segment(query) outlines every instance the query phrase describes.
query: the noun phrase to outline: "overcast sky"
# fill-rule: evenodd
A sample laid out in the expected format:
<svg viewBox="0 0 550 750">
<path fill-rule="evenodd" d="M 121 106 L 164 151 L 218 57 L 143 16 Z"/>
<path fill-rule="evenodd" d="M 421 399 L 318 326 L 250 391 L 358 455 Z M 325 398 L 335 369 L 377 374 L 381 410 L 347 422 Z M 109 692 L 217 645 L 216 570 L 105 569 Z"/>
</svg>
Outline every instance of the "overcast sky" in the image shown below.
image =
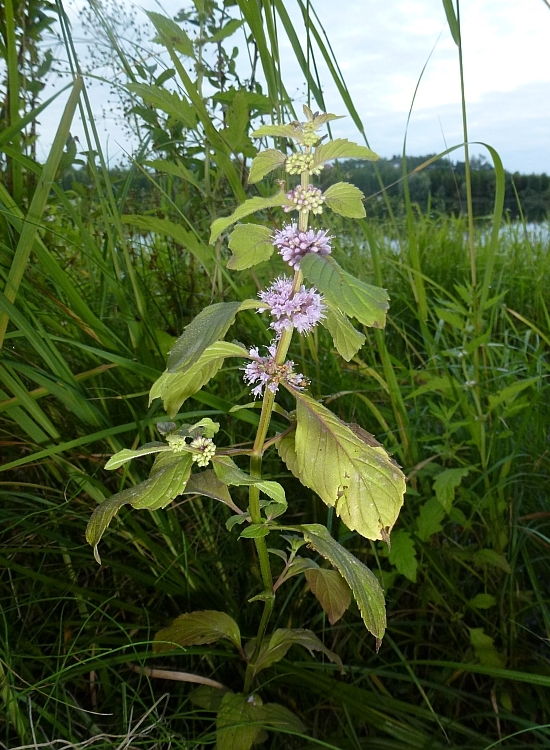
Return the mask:
<svg viewBox="0 0 550 750">
<path fill-rule="evenodd" d="M 386 158 L 401 152 L 408 112 L 419 77 L 433 50 L 417 94 L 407 140 L 409 153 L 416 155 L 439 152 L 462 141 L 459 74 L 457 48 L 449 32 L 441 0 L 311 0 L 326 30 L 372 148 Z M 466 92 L 470 140 L 486 142 L 496 148 L 509 171 L 550 173 L 550 9 L 544 0 L 461 0 L 461 10 Z M 304 82 L 288 42 L 281 34 L 283 77 L 288 91 L 303 102 Z M 318 61 L 328 110 L 344 115 L 345 109 L 326 67 Z M 129 144 L 120 142 L 120 131 L 107 123 L 100 129 L 109 143 L 109 152 L 112 158 Z M 358 134 L 350 118 L 337 122 L 333 134 L 356 139 Z M 295 28 L 306 43 L 295 0 L 285 0 L 286 7 L 296 21 Z M 178 0 L 163 0 L 162 6 L 169 16 L 191 3 Z M 45 148 L 58 111 L 42 117 Z M 139 7 L 160 10 L 155 0 L 144 0 Z M 93 99 L 99 109 L 105 94 L 96 92 Z M 461 159 L 460 151 L 452 159 Z"/>
</svg>

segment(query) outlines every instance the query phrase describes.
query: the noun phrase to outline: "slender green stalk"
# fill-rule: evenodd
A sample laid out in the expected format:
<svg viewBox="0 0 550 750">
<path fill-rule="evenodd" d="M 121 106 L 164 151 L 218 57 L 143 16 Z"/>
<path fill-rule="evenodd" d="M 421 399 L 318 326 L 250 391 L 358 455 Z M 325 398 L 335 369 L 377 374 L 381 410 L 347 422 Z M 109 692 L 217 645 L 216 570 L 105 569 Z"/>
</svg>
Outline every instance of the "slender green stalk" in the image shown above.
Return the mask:
<svg viewBox="0 0 550 750">
<path fill-rule="evenodd" d="M 19 63 L 16 42 L 14 9 L 12 0 L 6 0 L 5 5 L 6 48 L 7 62 L 9 126 L 15 125 L 19 119 Z M 16 160 L 11 160 L 12 195 L 16 204 L 20 206 L 22 202 L 22 195 L 23 191 L 21 166 Z M 13 136 L 13 144 L 15 149 L 20 152 L 21 146 L 20 132 Z"/>
</svg>

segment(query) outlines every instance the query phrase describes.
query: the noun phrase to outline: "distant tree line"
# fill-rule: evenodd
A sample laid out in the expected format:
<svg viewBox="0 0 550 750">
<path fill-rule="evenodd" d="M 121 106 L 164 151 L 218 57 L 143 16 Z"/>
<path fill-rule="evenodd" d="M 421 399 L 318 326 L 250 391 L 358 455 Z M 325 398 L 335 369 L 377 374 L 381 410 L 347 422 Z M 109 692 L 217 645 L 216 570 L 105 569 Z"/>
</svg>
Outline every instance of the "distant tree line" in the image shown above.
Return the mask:
<svg viewBox="0 0 550 750">
<path fill-rule="evenodd" d="M 360 188 L 368 199 L 366 203 L 368 215 L 381 217 L 388 211 L 381 193 L 380 180 L 385 188 L 393 211 L 399 214 L 404 210 L 404 189 L 401 157 L 396 156 L 391 159 L 382 158 L 374 163 L 352 160 L 338 163 L 324 170 L 323 181 L 326 186 L 338 180 L 347 180 Z M 453 163 L 444 159 L 440 159 L 419 171 L 409 176 L 408 181 L 411 199 L 421 211 L 457 215 L 466 211 L 465 163 L 460 161 Z M 546 174 L 525 174 L 505 172 L 505 210 L 513 220 L 520 218 L 522 212 L 527 221 L 538 222 L 550 217 L 550 177 Z M 493 212 L 495 191 L 495 170 L 483 157 L 474 157 L 471 161 L 473 204 L 476 217 L 490 216 Z M 410 173 L 434 155 L 407 158 L 407 172 Z"/>
</svg>

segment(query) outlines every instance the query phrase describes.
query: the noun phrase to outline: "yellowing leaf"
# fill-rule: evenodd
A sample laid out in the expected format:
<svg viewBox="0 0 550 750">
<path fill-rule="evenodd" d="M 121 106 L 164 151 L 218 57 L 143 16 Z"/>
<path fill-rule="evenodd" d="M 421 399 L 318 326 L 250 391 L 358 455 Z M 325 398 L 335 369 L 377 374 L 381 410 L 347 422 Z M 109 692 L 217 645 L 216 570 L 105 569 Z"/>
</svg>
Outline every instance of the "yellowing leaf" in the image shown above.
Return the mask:
<svg viewBox="0 0 550 750">
<path fill-rule="evenodd" d="M 223 231 L 241 219 L 255 212 L 271 207 L 287 205 L 289 202 L 284 191 L 280 191 L 269 197 L 255 197 L 247 200 L 238 207 L 230 216 L 217 219 L 213 222 L 211 229 L 210 244 L 213 244 Z"/>
<path fill-rule="evenodd" d="M 314 253 L 310 253 L 303 258 L 300 264 L 300 268 L 306 279 L 316 287 L 327 299 L 333 308 L 337 308 L 348 316 L 356 318 L 365 325 L 380 328 L 385 326 L 389 298 L 385 289 L 369 285 L 357 279 L 343 270 L 331 256 L 322 257 Z"/>
<path fill-rule="evenodd" d="M 154 638 L 153 650 L 157 653 L 170 650 L 175 646 L 203 645 L 213 643 L 223 639 L 228 639 L 240 649 L 241 643 L 240 631 L 236 622 L 227 613 L 210 610 L 204 610 L 180 615 L 173 621 L 171 625 L 157 632 Z"/>
<path fill-rule="evenodd" d="M 338 621 L 343 615 L 348 608 L 351 602 L 351 592 L 349 587 L 338 571 L 315 567 L 317 568 L 309 568 L 305 570 L 305 576 L 310 589 L 319 602 L 324 611 L 327 613 L 329 621 L 331 625 Z"/>
<path fill-rule="evenodd" d="M 297 425 L 295 434 L 279 442 L 279 452 L 288 467 L 303 484 L 316 492 L 329 507 L 333 507 L 349 529 L 356 530 L 364 537 L 375 540 L 387 538 L 396 520 L 403 502 L 405 479 L 399 467 L 380 444 L 368 433 L 355 425 L 350 427 L 305 392 L 293 391 L 297 404 Z"/>
<path fill-rule="evenodd" d="M 349 586 L 360 611 L 365 626 L 378 640 L 382 639 L 385 631 L 386 619 L 384 594 L 376 578 L 371 571 L 350 552 L 332 538 L 326 527 L 318 524 L 308 524 L 298 527 L 307 543 L 317 552 L 326 559 L 337 569 Z"/>
<path fill-rule="evenodd" d="M 276 149 L 265 149 L 256 155 L 251 164 L 248 180 L 249 184 L 253 184 L 261 180 L 266 175 L 284 164 L 286 157 L 282 152 Z"/>
<path fill-rule="evenodd" d="M 267 227 L 255 224 L 238 224 L 233 230 L 229 239 L 229 247 L 234 253 L 227 263 L 227 268 L 234 270 L 243 270 L 258 264 L 269 259 L 274 251 L 274 247 L 272 243 L 272 231 Z"/>
<path fill-rule="evenodd" d="M 344 182 L 340 182 L 332 185 L 324 192 L 325 200 L 325 204 L 331 209 L 342 216 L 350 218 L 364 218 L 366 214 L 363 203 L 364 195 L 361 190 L 352 184 Z"/>
<path fill-rule="evenodd" d="M 377 154 L 367 147 L 351 142 L 346 139 L 335 139 L 324 144 L 316 148 L 314 155 L 315 163 L 322 164 L 333 159 L 344 158 L 349 158 L 375 161 L 380 158 Z"/>
</svg>

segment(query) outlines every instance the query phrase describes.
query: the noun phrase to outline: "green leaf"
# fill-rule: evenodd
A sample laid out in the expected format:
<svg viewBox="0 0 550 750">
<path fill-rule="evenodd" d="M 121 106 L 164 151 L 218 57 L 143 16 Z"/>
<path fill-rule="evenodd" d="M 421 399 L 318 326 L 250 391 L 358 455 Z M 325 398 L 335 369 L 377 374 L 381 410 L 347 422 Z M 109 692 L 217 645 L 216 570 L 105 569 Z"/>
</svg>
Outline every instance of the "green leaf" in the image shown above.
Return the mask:
<svg viewBox="0 0 550 750">
<path fill-rule="evenodd" d="M 183 29 L 171 19 L 155 12 L 147 11 L 147 14 L 155 26 L 159 35 L 152 40 L 157 43 L 163 44 L 166 39 L 177 51 L 189 57 L 195 57 L 193 44 Z"/>
<path fill-rule="evenodd" d="M 488 667 L 504 669 L 506 665 L 504 660 L 499 653 L 494 645 L 494 640 L 489 636 L 485 634 L 482 628 L 470 629 L 470 642 L 474 649 L 476 655 L 482 665 Z"/>
<path fill-rule="evenodd" d="M 182 226 L 166 219 L 161 219 L 156 217 L 142 216 L 130 214 L 121 216 L 122 222 L 147 232 L 152 232 L 167 237 L 171 238 L 180 245 L 188 250 L 198 260 L 209 274 L 214 268 L 214 262 L 212 250 L 199 239 L 193 232 L 185 230 Z"/>
<path fill-rule="evenodd" d="M 260 697 L 253 696 L 249 701 L 249 697 L 239 693 L 227 693 L 223 698 L 218 713 L 216 723 L 216 750 L 249 750 L 255 742 L 262 730 L 261 721 L 257 708 L 263 708 Z"/>
<path fill-rule="evenodd" d="M 276 731 L 280 731 L 301 734 L 306 733 L 306 728 L 302 721 L 297 716 L 284 706 L 274 703 L 268 703 L 256 709 L 264 724 L 266 729 Z"/>
<path fill-rule="evenodd" d="M 165 443 L 159 442 L 152 442 L 142 446 L 141 448 L 135 450 L 127 449 L 123 449 L 112 456 L 104 467 L 107 470 L 113 470 L 134 458 L 144 455 L 166 451 L 172 451 L 171 447 Z"/>
<path fill-rule="evenodd" d="M 283 190 L 269 197 L 255 197 L 245 201 L 229 216 L 216 219 L 213 223 L 211 229 L 210 244 L 213 244 L 225 229 L 245 217 L 255 212 L 272 207 L 288 205 L 289 202 Z"/>
<path fill-rule="evenodd" d="M 437 475 L 433 483 L 433 487 L 437 500 L 448 514 L 451 510 L 455 495 L 455 490 L 461 483 L 463 478 L 469 474 L 469 468 L 457 468 L 453 469 L 446 469 Z"/>
<path fill-rule="evenodd" d="M 387 539 L 402 506 L 405 489 L 405 479 L 398 465 L 371 435 L 356 425 L 348 426 L 305 392 L 292 391 L 297 401 L 297 427 L 294 434 L 278 442 L 279 453 L 291 471 L 306 486 L 315 491 L 329 507 L 333 507 L 350 530 L 357 530 L 359 534 L 370 539 Z"/>
<path fill-rule="evenodd" d="M 343 615 L 348 608 L 351 602 L 351 592 L 349 587 L 338 571 L 316 567 L 314 568 L 308 567 L 305 571 L 305 577 L 311 591 L 317 599 L 323 609 L 327 614 L 331 625 L 335 624 Z"/>
<path fill-rule="evenodd" d="M 273 137 L 284 137 L 291 138 L 299 142 L 303 142 L 303 133 L 301 128 L 290 124 L 284 125 L 263 125 L 252 133 L 253 138 L 260 138 L 268 136 Z"/>
<path fill-rule="evenodd" d="M 248 180 L 249 184 L 253 184 L 263 179 L 266 175 L 284 164 L 286 160 L 286 156 L 281 151 L 274 149 L 266 149 L 257 154 L 253 160 L 250 168 Z"/>
<path fill-rule="evenodd" d="M 150 160 L 143 163 L 148 166 L 158 171 L 178 177 L 191 184 L 196 188 L 204 195 L 204 188 L 200 183 L 194 173 L 190 170 L 181 162 L 177 160 L 175 162 L 164 160 Z M 163 219 L 158 219 L 159 222 L 166 222 L 181 230 L 181 226 Z M 203 245 L 207 254 L 211 259 L 212 255 L 211 250 L 205 245 Z M 200 241 L 193 235 L 198 243 Z M 152 218 L 156 220 L 156 217 L 150 217 Z M 187 232 L 185 234 L 192 234 Z"/>
<path fill-rule="evenodd" d="M 453 0 L 442 0 L 450 31 L 453 39 L 456 45 L 459 46 L 460 44 L 460 28 L 453 4 Z"/>
<path fill-rule="evenodd" d="M 303 258 L 300 264 L 300 268 L 306 279 L 320 291 L 334 307 L 338 308 L 348 316 L 357 318 L 362 324 L 382 329 L 386 323 L 386 313 L 389 307 L 388 302 L 389 298 L 385 289 L 369 285 L 357 279 L 343 270 L 332 257 L 328 256 L 323 257 L 311 252 Z"/>
<path fill-rule="evenodd" d="M 239 538 L 259 538 L 266 537 L 270 532 L 270 527 L 263 523 L 256 523 L 249 526 L 242 531 Z"/>
<path fill-rule="evenodd" d="M 473 608 L 485 610 L 495 606 L 496 600 L 494 596 L 486 593 L 480 593 L 469 600 L 468 605 Z"/>
<path fill-rule="evenodd" d="M 491 549 L 480 549 L 475 552 L 473 556 L 474 564 L 479 565 L 489 564 L 502 570 L 507 574 L 511 574 L 512 572 L 510 565 L 504 556 Z"/>
<path fill-rule="evenodd" d="M 364 195 L 361 190 L 352 184 L 344 182 L 332 184 L 324 193 L 326 206 L 344 217 L 361 219 L 367 215 L 363 204 Z"/>
<path fill-rule="evenodd" d="M 237 466 L 229 456 L 215 456 L 212 460 L 215 472 L 220 480 L 227 485 L 234 486 L 249 486 L 254 485 L 258 486 L 260 490 L 275 502 L 287 506 L 284 488 L 278 482 L 253 478 L 237 467 Z"/>
<path fill-rule="evenodd" d="M 217 43 L 230 36 L 233 34 L 243 25 L 244 21 L 236 19 L 232 19 L 220 29 L 210 37 L 205 40 L 206 43 Z"/>
<path fill-rule="evenodd" d="M 209 711 L 217 712 L 219 709 L 224 696 L 229 691 L 207 685 L 200 685 L 199 687 L 190 692 L 188 697 L 192 704 Z"/>
<path fill-rule="evenodd" d="M 273 253 L 274 247 L 272 243 L 272 232 L 268 227 L 254 224 L 238 224 L 233 230 L 229 238 L 229 247 L 233 253 L 226 266 L 231 270 L 242 270 L 249 268 L 269 259 Z"/>
<path fill-rule="evenodd" d="M 540 376 L 536 376 L 534 377 L 518 381 L 492 395 L 489 395 L 489 411 L 493 411 L 497 406 L 504 402 L 512 402 L 518 394 L 535 383 L 540 382 Z"/>
<path fill-rule="evenodd" d="M 324 144 L 316 148 L 314 155 L 315 164 L 322 164 L 333 159 L 344 158 L 363 159 L 361 160 L 375 161 L 380 158 L 377 154 L 367 147 L 351 142 L 346 139 L 335 139 Z"/>
<path fill-rule="evenodd" d="M 350 361 L 361 348 L 365 340 L 365 336 L 354 328 L 345 315 L 332 302 L 326 299 L 325 316 L 321 321 L 322 325 L 330 332 L 335 346 L 339 353 L 346 361 Z"/>
<path fill-rule="evenodd" d="M 184 490 L 190 475 L 192 462 L 192 456 L 188 452 L 176 456 L 169 454 L 159 454 L 148 479 L 115 495 L 101 503 L 95 510 L 88 523 L 86 531 L 86 539 L 94 548 L 94 555 L 98 563 L 101 563 L 97 548 L 98 544 L 111 521 L 117 514 L 123 505 L 128 504 L 137 509 L 145 508 L 151 510 L 163 508 L 167 505 Z"/>
<path fill-rule="evenodd" d="M 389 561 L 400 573 L 413 582 L 416 582 L 417 569 L 418 565 L 414 542 L 407 531 L 400 529 L 392 534 L 391 543 L 391 547 L 389 555 Z"/>
<path fill-rule="evenodd" d="M 186 328 L 175 344 L 169 355 L 167 370 L 171 373 L 187 368 L 196 363 L 206 349 L 219 340 L 223 338 L 234 321 L 242 303 L 236 301 L 216 303 L 203 309 Z"/>
<path fill-rule="evenodd" d="M 130 91 L 143 99 L 145 103 L 163 111 L 171 117 L 180 122 L 188 129 L 193 129 L 197 123 L 196 114 L 194 108 L 187 100 L 183 99 L 176 93 L 155 85 L 150 85 L 143 83 L 130 83 L 125 85 Z"/>
<path fill-rule="evenodd" d="M 238 648 L 242 647 L 239 626 L 227 613 L 210 610 L 204 610 L 180 615 L 173 621 L 171 625 L 157 632 L 154 638 L 153 651 L 157 653 L 172 650 L 174 646 L 186 646 L 210 644 L 223 639 L 228 639 Z"/>
<path fill-rule="evenodd" d="M 253 157 L 257 154 L 257 150 L 248 135 L 248 127 L 250 118 L 245 91 L 239 90 L 236 93 L 231 104 L 225 114 L 225 128 L 219 132 L 220 137 L 227 143 L 233 153 L 241 153 L 246 157 Z"/>
<path fill-rule="evenodd" d="M 432 535 L 442 530 L 441 522 L 446 514 L 440 502 L 436 498 L 432 498 L 421 506 L 419 516 L 417 519 L 417 535 L 423 541 L 428 541 Z"/>
<path fill-rule="evenodd" d="M 302 533 L 306 542 L 317 552 L 331 563 L 337 569 L 349 586 L 357 603 L 366 628 L 380 641 L 383 637 L 386 625 L 385 601 L 381 587 L 373 573 L 350 552 L 333 539 L 328 531 L 324 526 L 317 524 L 309 524 L 298 527 Z"/>
<path fill-rule="evenodd" d="M 180 372 L 173 372 L 165 371 L 152 386 L 149 397 L 149 404 L 156 398 L 161 398 L 167 413 L 171 418 L 177 414 L 184 401 L 199 391 L 219 370 L 222 366 L 226 357 L 248 357 L 249 355 L 245 348 L 237 344 L 221 341 L 217 341 L 203 351 L 198 360 L 191 366 Z"/>
<path fill-rule="evenodd" d="M 213 469 L 208 469 L 199 473 L 192 474 L 186 486 L 183 494 L 195 494 L 205 496 L 221 502 L 228 506 L 237 513 L 241 513 L 240 509 L 233 501 L 226 485 L 219 480 Z"/>
<path fill-rule="evenodd" d="M 312 631 L 305 629 L 290 629 L 282 628 L 276 630 L 272 635 L 268 643 L 263 645 L 260 653 L 254 667 L 254 673 L 256 674 L 284 658 L 292 645 L 300 645 L 312 652 L 319 651 L 326 655 L 329 659 L 343 669 L 342 661 L 339 656 L 327 648 Z"/>
</svg>

